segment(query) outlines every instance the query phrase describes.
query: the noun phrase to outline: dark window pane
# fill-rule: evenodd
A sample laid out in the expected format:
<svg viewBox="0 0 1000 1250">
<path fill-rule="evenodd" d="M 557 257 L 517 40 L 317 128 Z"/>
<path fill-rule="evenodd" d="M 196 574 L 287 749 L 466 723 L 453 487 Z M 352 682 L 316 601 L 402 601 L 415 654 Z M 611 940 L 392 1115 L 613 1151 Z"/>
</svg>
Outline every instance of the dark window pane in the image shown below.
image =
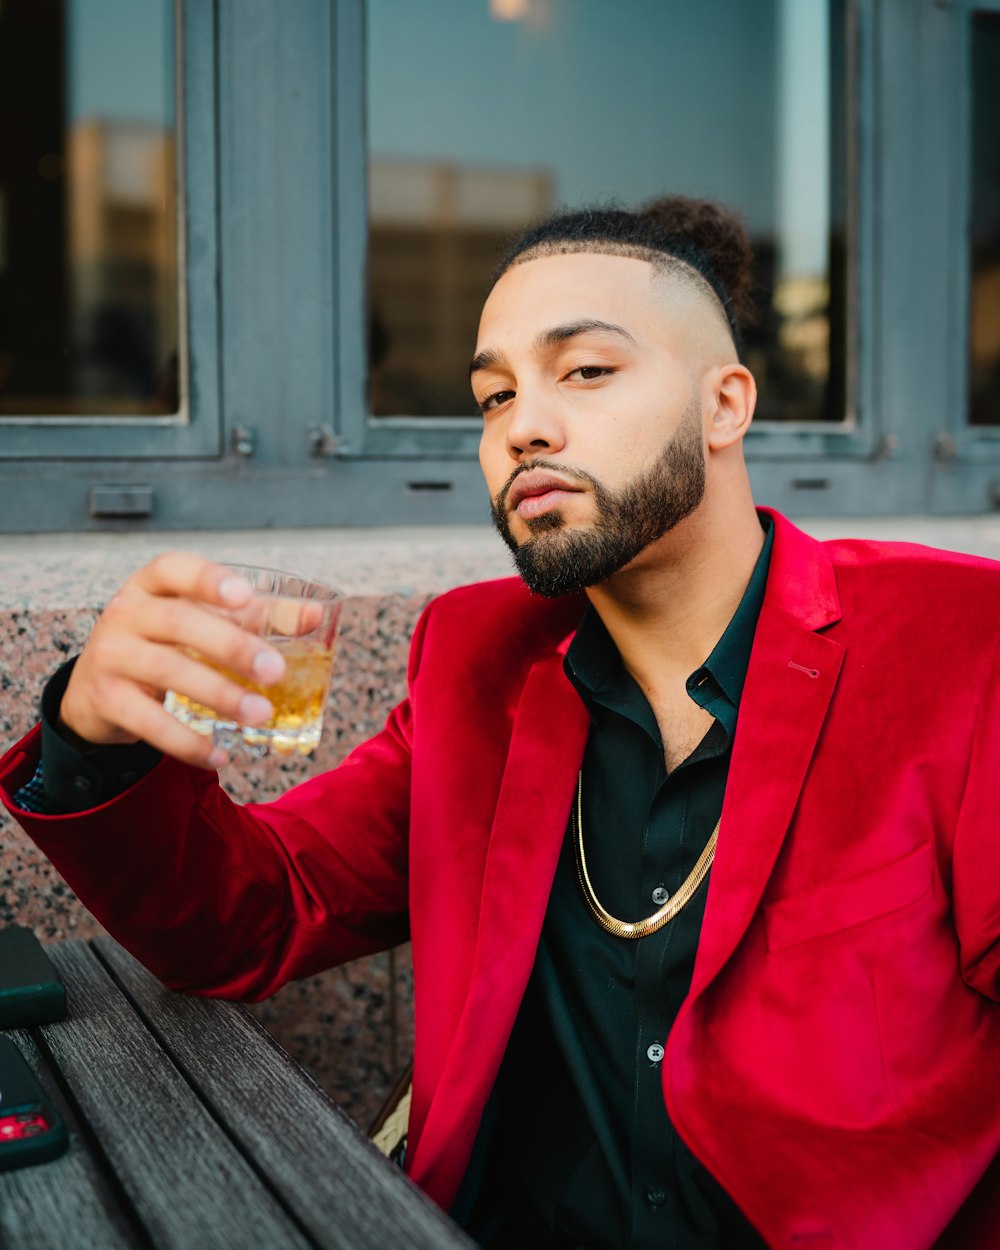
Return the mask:
<svg viewBox="0 0 1000 1250">
<path fill-rule="evenodd" d="M 969 418 L 974 425 L 1000 425 L 1000 125 L 1000 13 L 978 13 L 972 19 L 972 82 L 973 98 L 971 163 L 972 179 L 971 242 L 970 377 Z"/>
<path fill-rule="evenodd" d="M 604 0 L 440 0 L 417 6 L 406 0 L 369 0 L 367 8 L 370 217 L 369 260 L 371 403 L 375 415 L 473 415 L 466 373 L 488 276 L 505 239 L 536 217 L 558 207 L 613 200 L 632 206 L 669 192 L 716 198 L 742 213 L 757 252 L 758 317 L 747 330 L 748 359 L 761 387 L 758 419 L 835 423 L 845 420 L 846 254 L 844 0 L 703 0 L 679 10 L 661 0 L 629 0 L 629 20 Z"/>
<path fill-rule="evenodd" d="M 5 0 L 0 5 L 0 250 L 0 414 L 21 416 L 167 414 L 179 410 L 178 377 L 179 320 L 174 88 L 173 3 L 168 0 Z"/>
</svg>

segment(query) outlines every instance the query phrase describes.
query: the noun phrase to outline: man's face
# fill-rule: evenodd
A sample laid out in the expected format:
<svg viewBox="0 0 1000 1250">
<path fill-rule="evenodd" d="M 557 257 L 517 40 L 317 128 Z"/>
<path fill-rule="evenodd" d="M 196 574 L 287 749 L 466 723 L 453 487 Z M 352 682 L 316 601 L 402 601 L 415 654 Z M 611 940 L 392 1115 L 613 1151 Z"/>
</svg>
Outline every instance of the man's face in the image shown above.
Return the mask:
<svg viewBox="0 0 1000 1250">
<path fill-rule="evenodd" d="M 473 390 L 485 417 L 479 457 L 493 502 L 493 518 L 529 587 L 544 595 L 559 595 L 603 582 L 632 561 L 698 507 L 704 491 L 705 457 L 697 387 L 676 318 L 649 263 L 622 257 L 585 253 L 538 258 L 511 269 L 497 284 L 484 307 L 472 377 Z"/>
</svg>

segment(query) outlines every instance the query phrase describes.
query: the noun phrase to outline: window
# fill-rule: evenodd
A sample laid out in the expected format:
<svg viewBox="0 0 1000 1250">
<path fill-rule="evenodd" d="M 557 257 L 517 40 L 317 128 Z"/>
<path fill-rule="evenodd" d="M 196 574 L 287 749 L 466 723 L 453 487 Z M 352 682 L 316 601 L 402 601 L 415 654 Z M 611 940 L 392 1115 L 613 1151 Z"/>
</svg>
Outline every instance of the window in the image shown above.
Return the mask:
<svg viewBox="0 0 1000 1250">
<path fill-rule="evenodd" d="M 0 152 L 0 183 L 4 205 L 4 259 L 0 277 L 0 414 L 46 417 L 66 415 L 170 415 L 180 411 L 178 232 L 172 10 L 166 0 L 139 0 L 123 8 L 107 0 L 72 1 L 66 6 L 32 0 L 8 0 L 3 9 L 5 70 L 0 76 L 0 123 L 7 138 Z"/>
<path fill-rule="evenodd" d="M 602 0 L 299 0 L 292 6 L 259 0 L 0 0 L 0 114 L 8 140 L 0 154 L 0 530 L 484 523 L 489 514 L 475 456 L 479 429 L 465 378 L 480 304 L 501 239 L 550 207 L 615 196 L 630 205 L 669 190 L 718 198 L 741 210 L 758 251 L 759 316 L 746 337 L 762 400 L 746 446 L 758 497 L 794 514 L 967 511 L 1000 505 L 1000 422 L 997 418 L 996 26 L 1000 0 L 904 5 L 862 0 L 629 0 L 630 21 Z"/>
<path fill-rule="evenodd" d="M 219 449 L 218 412 L 212 388 L 200 387 L 197 421 L 192 420 L 189 337 L 198 335 L 197 380 L 215 371 L 212 277 L 207 266 L 182 266 L 186 237 L 214 212 L 214 182 L 198 183 L 185 199 L 179 45 L 180 13 L 171 0 L 138 0 L 123 7 L 114 0 L 4 0 L 0 10 L 0 123 L 9 139 L 0 153 L 0 463 L 40 459 L 58 461 L 211 454 Z M 188 59 L 187 95 L 212 97 L 203 56 Z M 17 521 L 0 505 L 0 526 Z"/>
<path fill-rule="evenodd" d="M 467 366 L 490 273 L 507 237 L 553 209 L 616 201 L 630 207 L 672 192 L 717 198 L 741 211 L 755 247 L 758 315 L 747 329 L 747 358 L 761 385 L 759 420 L 841 424 L 846 421 L 844 61 L 845 6 L 842 0 L 703 0 L 679 10 L 661 0 L 631 0 L 627 22 L 619 10 L 598 0 L 482 0 L 438 0 L 432 29 L 425 8 L 400 0 L 369 0 L 367 7 L 367 96 L 369 151 L 369 399 L 373 416 L 470 416 Z"/>
<path fill-rule="evenodd" d="M 970 248 L 969 422 L 974 426 L 1000 426 L 1000 128 L 996 125 L 1000 110 L 1000 12 L 977 12 L 972 18 L 972 104 Z"/>
</svg>

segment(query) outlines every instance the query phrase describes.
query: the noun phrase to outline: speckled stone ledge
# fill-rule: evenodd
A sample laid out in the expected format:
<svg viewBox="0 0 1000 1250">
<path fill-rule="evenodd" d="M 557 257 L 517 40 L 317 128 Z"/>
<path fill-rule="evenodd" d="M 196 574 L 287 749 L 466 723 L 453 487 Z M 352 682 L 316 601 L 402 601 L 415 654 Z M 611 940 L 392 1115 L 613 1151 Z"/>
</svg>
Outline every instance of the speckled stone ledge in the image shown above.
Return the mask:
<svg viewBox="0 0 1000 1250">
<path fill-rule="evenodd" d="M 303 778 L 336 765 L 356 745 L 378 730 L 404 691 L 408 642 L 420 611 L 432 596 L 456 585 L 509 574 L 509 559 L 498 539 L 486 528 L 437 530 L 321 530 L 171 534 L 51 535 L 0 539 L 0 743 L 10 743 L 32 726 L 44 681 L 64 659 L 80 650 L 102 606 L 131 572 L 167 546 L 232 560 L 290 569 L 340 587 L 347 593 L 323 742 L 311 760 L 235 761 L 222 774 L 223 785 L 240 801 L 271 799 Z M 254 1010 L 270 1030 L 361 1124 L 368 1123 L 412 1049 L 412 975 L 407 947 L 291 984 Z M 5 814 L 0 817 L 0 922 L 31 925 L 44 941 L 94 934 L 98 926 L 40 853 Z M 990 516 L 942 520 L 922 518 L 801 522 L 816 537 L 840 535 L 906 540 L 1000 558 L 1000 519 Z"/>
</svg>

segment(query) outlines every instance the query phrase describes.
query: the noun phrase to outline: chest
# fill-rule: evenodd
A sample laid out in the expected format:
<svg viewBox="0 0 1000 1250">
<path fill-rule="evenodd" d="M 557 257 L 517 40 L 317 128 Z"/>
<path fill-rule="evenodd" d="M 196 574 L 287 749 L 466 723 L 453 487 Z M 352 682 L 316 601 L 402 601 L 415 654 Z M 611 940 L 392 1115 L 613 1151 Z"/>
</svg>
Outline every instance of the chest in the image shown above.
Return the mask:
<svg viewBox="0 0 1000 1250">
<path fill-rule="evenodd" d="M 713 724 L 714 718 L 711 713 L 694 702 L 683 685 L 678 688 L 663 692 L 647 691 L 647 698 L 657 722 L 663 747 L 664 761 L 668 773 L 672 772 L 689 757 L 703 739 Z"/>
</svg>

